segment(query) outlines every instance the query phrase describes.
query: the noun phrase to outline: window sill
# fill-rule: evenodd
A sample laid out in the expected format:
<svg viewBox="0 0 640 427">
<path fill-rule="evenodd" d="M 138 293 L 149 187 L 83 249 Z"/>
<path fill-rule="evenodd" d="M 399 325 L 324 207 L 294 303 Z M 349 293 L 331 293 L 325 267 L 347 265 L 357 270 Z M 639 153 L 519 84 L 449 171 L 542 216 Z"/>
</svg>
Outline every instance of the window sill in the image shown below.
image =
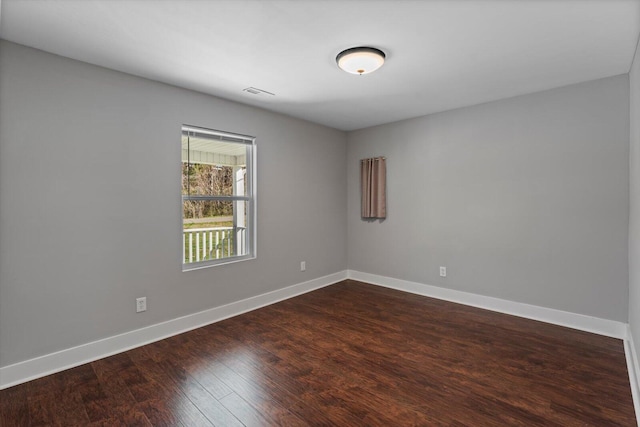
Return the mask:
<svg viewBox="0 0 640 427">
<path fill-rule="evenodd" d="M 217 260 L 196 262 L 187 264 L 182 263 L 182 272 L 196 270 L 235 263 L 254 259 L 257 257 L 254 255 L 245 255 L 243 256 L 235 257 L 231 257 Z"/>
</svg>

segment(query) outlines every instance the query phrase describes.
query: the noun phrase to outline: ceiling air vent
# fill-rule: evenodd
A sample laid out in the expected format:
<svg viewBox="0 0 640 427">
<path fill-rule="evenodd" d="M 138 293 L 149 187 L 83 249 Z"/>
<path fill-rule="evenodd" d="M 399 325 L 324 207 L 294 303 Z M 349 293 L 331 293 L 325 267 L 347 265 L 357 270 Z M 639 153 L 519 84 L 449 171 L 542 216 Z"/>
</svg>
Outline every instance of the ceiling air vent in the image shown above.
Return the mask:
<svg viewBox="0 0 640 427">
<path fill-rule="evenodd" d="M 250 93 L 254 95 L 259 95 L 263 94 L 268 95 L 275 96 L 275 94 L 258 88 L 252 87 L 248 87 L 242 90 L 249 93 Z"/>
</svg>

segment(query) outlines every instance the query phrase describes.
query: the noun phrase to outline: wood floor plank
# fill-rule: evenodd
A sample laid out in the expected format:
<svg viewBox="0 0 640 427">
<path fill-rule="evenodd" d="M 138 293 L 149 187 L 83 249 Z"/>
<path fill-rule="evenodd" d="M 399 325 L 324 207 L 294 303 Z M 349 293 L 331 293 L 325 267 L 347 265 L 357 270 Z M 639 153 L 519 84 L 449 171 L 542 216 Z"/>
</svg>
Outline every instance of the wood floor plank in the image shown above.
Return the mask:
<svg viewBox="0 0 640 427">
<path fill-rule="evenodd" d="M 160 367 L 177 386 L 181 389 L 184 394 L 200 411 L 214 425 L 234 427 L 234 426 L 241 427 L 242 425 L 239 419 L 218 400 L 213 397 L 202 385 L 179 366 L 171 361 L 164 361 Z"/>
<path fill-rule="evenodd" d="M 268 420 L 258 411 L 250 405 L 250 404 L 235 393 L 231 393 L 219 401 L 231 412 L 235 414 L 245 427 L 259 427 L 269 424 Z"/>
<path fill-rule="evenodd" d="M 255 311 L 53 375 L 0 391 L 0 423 L 4 426 L 74 425 L 113 426 L 287 425 L 292 426 L 351 425 L 508 426 L 636 426 L 622 341 L 552 325 L 347 280 Z"/>
<path fill-rule="evenodd" d="M 10 388 L 0 392 L 0 426 L 8 426 L 13 424 L 18 425 L 30 425 L 30 417 L 28 401 L 28 387 L 25 385 Z"/>
<path fill-rule="evenodd" d="M 125 353 L 97 361 L 92 364 L 97 379 L 96 383 L 84 389 L 83 398 L 89 418 L 95 423 L 115 416 L 130 423 L 141 425 L 150 424 L 145 414 L 135 407 L 138 401 L 132 392 L 132 386 L 135 387 L 142 383 L 147 383 L 129 357 Z"/>
<path fill-rule="evenodd" d="M 202 413 L 203 408 L 198 408 L 189 397 L 190 391 L 182 389 L 175 381 L 173 373 L 167 370 L 167 365 L 162 361 L 154 358 L 154 352 L 147 353 L 149 357 L 145 357 L 146 346 L 132 353 L 132 358 L 137 367 L 147 378 L 152 389 L 145 388 L 145 400 L 136 406 L 142 410 L 153 425 L 162 425 L 211 426 L 215 425 Z"/>
<path fill-rule="evenodd" d="M 235 365 L 235 370 L 220 362 L 208 363 L 206 370 L 222 380 L 239 395 L 255 407 L 260 409 L 261 413 L 273 421 L 272 425 L 302 426 L 307 425 L 328 425 L 330 421 L 318 408 L 305 406 L 297 393 L 291 391 L 293 380 L 289 378 L 273 378 L 264 370 L 256 371 L 253 366 L 242 364 Z M 231 364 L 228 359 L 227 363 Z"/>
</svg>

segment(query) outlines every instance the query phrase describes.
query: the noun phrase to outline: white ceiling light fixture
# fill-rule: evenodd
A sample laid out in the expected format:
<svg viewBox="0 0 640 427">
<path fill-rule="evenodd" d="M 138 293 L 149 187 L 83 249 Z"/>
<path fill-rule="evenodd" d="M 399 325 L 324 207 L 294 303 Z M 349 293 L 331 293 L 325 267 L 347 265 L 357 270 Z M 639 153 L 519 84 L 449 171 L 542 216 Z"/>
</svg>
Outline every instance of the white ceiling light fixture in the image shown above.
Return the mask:
<svg viewBox="0 0 640 427">
<path fill-rule="evenodd" d="M 361 75 L 370 73 L 380 68 L 384 63 L 386 56 L 384 52 L 378 49 L 370 47 L 356 47 L 342 51 L 337 55 L 336 60 L 338 67 L 349 73 Z"/>
</svg>

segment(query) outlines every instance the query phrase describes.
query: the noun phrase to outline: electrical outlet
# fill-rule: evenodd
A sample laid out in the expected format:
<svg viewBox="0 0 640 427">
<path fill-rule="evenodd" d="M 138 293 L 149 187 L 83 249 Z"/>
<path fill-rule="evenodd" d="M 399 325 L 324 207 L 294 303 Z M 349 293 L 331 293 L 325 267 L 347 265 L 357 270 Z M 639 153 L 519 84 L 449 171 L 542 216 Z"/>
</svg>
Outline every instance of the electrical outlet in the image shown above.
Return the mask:
<svg viewBox="0 0 640 427">
<path fill-rule="evenodd" d="M 301 261 L 300 264 L 300 271 L 306 271 L 306 261 Z"/>
<path fill-rule="evenodd" d="M 137 313 L 146 311 L 147 309 L 147 304 L 146 297 L 141 297 L 136 299 L 136 311 Z"/>
<path fill-rule="evenodd" d="M 439 269 L 440 277 L 446 277 L 447 275 L 446 267 L 444 266 L 440 266 Z"/>
</svg>

